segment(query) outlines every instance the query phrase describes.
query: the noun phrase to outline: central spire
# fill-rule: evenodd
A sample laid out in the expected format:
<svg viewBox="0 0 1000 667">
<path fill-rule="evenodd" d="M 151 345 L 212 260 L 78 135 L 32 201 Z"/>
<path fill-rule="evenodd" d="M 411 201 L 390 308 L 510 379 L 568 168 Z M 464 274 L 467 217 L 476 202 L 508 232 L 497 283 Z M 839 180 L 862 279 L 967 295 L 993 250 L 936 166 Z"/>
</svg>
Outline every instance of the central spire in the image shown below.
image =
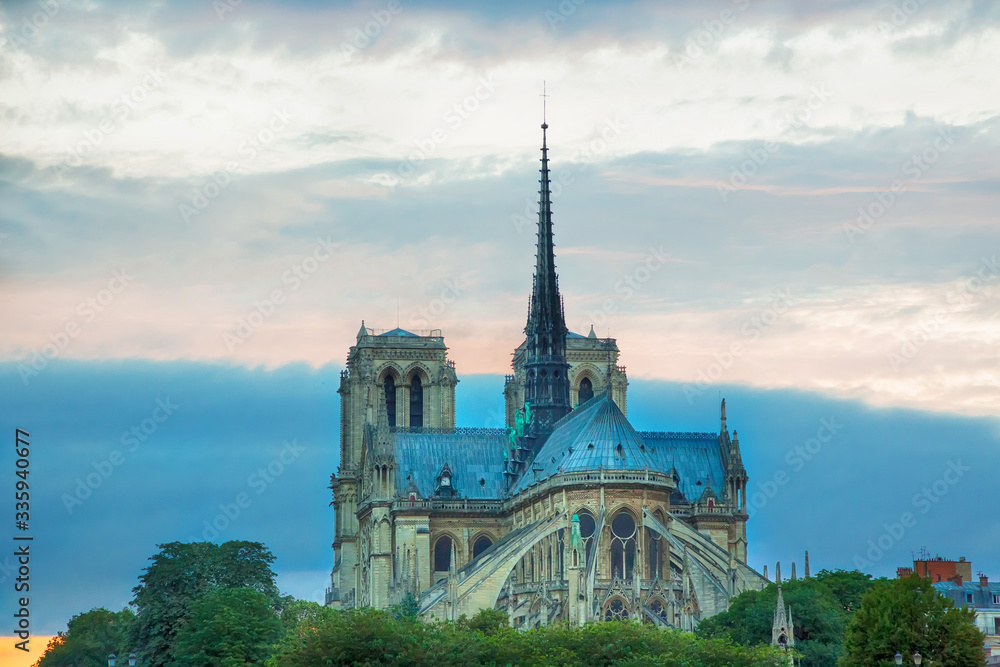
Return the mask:
<svg viewBox="0 0 1000 667">
<path fill-rule="evenodd" d="M 567 330 L 555 267 L 547 141 L 548 123 L 542 122 L 543 138 L 540 175 L 539 206 L 535 272 L 527 322 L 525 328 L 527 352 L 525 367 L 525 400 L 531 404 L 531 412 L 536 416 L 531 425 L 534 434 L 542 437 L 536 442 L 539 447 L 555 422 L 571 410 L 568 373 L 569 366 L 566 360 L 566 340 Z"/>
</svg>

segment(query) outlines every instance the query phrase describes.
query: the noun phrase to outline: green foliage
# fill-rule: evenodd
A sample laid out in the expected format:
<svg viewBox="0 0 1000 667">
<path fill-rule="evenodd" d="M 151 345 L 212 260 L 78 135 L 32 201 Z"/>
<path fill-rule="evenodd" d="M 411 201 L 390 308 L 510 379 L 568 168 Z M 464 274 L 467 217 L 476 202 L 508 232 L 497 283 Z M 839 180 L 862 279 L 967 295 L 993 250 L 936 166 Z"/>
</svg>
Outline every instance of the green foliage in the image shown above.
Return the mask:
<svg viewBox="0 0 1000 667">
<path fill-rule="evenodd" d="M 951 600 L 938 594 L 928 579 L 923 579 L 914 574 L 907 578 L 879 581 L 862 599 L 858 611 L 853 615 L 846 631 L 844 653 L 840 663 L 841 667 L 880 667 L 894 665 L 893 655 L 898 651 L 904 655 L 908 664 L 914 651 L 919 651 L 928 665 L 928 658 L 936 665 L 947 665 L 951 667 L 969 667 L 983 665 L 983 636 L 973 623 L 974 614 L 972 610 L 954 608 Z"/>
<path fill-rule="evenodd" d="M 702 639 L 690 634 L 633 623 L 594 623 L 581 627 L 558 625 L 521 632 L 507 626 L 505 613 L 492 610 L 481 611 L 470 619 L 463 618 L 456 622 L 425 622 L 416 618 L 375 610 L 334 611 L 317 625 L 285 635 L 267 667 L 312 667 L 340 665 L 409 665 L 413 666 L 482 665 L 681 665 L 711 667 L 752 667 L 777 665 L 778 654 L 770 647 L 737 647 L 726 639 Z"/>
<path fill-rule="evenodd" d="M 795 631 L 795 650 L 801 654 L 803 667 L 834 667 L 840 655 L 845 630 L 853 609 L 857 608 L 861 595 L 873 585 L 869 576 L 859 572 L 836 571 L 831 572 L 823 570 L 816 577 L 783 582 L 782 588 L 785 604 L 791 607 Z M 726 637 L 741 645 L 748 646 L 770 644 L 772 627 L 777 598 L 777 585 L 772 584 L 762 591 L 746 591 L 732 600 L 729 610 L 699 623 L 696 633 L 703 637 Z"/>
<path fill-rule="evenodd" d="M 144 667 L 164 667 L 173 661 L 177 634 L 195 602 L 213 590 L 224 588 L 247 588 L 260 592 L 277 608 L 281 603 L 270 566 L 275 558 L 266 547 L 257 542 L 231 541 L 220 545 L 209 543 L 172 543 L 160 545 L 160 552 L 150 558 L 152 563 L 139 578 L 140 584 L 133 589 L 134 597 L 132 604 L 137 608 L 138 614 L 132 635 L 133 643 Z"/>
<path fill-rule="evenodd" d="M 135 620 L 135 615 L 129 608 L 115 613 L 102 607 L 75 616 L 69 621 L 67 631 L 53 638 L 48 645 L 45 654 L 35 663 L 35 667 L 61 667 L 66 664 L 76 667 L 106 667 L 108 653 L 114 653 L 120 656 L 127 656 L 130 651 L 128 638 L 131 627 Z"/>
<path fill-rule="evenodd" d="M 419 603 L 412 592 L 407 592 L 402 601 L 393 608 L 393 615 L 398 620 L 405 618 L 415 618 L 419 615 L 420 611 Z"/>
<path fill-rule="evenodd" d="M 852 612 L 858 610 L 862 598 L 873 586 L 872 576 L 856 570 L 852 571 L 840 570 L 830 571 L 823 569 L 814 578 L 826 585 L 837 597 L 845 611 Z"/>
<path fill-rule="evenodd" d="M 237 667 L 241 665 L 262 665 L 271 654 L 271 647 L 282 635 L 282 624 L 273 608 L 273 601 L 268 595 L 250 588 L 218 588 L 206 594 L 192 604 L 190 613 L 177 633 L 173 667 Z"/>
</svg>

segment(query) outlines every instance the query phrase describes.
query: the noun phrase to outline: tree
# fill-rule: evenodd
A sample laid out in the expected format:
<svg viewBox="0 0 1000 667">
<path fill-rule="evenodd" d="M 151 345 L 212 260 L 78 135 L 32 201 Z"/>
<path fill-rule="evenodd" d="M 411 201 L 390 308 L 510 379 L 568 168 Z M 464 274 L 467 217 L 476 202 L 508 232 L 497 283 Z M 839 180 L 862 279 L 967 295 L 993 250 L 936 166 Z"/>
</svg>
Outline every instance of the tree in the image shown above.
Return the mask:
<svg viewBox="0 0 1000 667">
<path fill-rule="evenodd" d="M 522 632 L 508 626 L 505 612 L 484 609 L 468 620 L 463 618 L 456 622 L 427 622 L 418 618 L 370 609 L 334 611 L 317 625 L 307 629 L 300 635 L 286 634 L 267 667 L 324 667 L 340 665 L 398 665 L 424 666 L 529 664 L 534 665 L 644 665 L 652 666 L 697 665 L 701 667 L 773 667 L 780 664 L 780 652 L 770 647 L 736 647 L 727 639 L 702 639 L 690 634 L 636 623 L 593 623 L 580 627 L 558 624 Z"/>
<path fill-rule="evenodd" d="M 934 664 L 952 667 L 970 667 L 983 665 L 983 636 L 974 624 L 973 610 L 954 608 L 951 600 L 938 594 L 929 580 L 913 574 L 909 578 L 879 581 L 862 599 L 858 611 L 853 615 L 847 629 L 841 667 L 880 667 L 894 665 L 893 657 L 897 651 L 904 655 L 907 664 L 915 651 L 919 651 L 925 661 L 932 660 Z"/>
<path fill-rule="evenodd" d="M 248 588 L 261 593 L 276 607 L 281 603 L 270 566 L 275 558 L 266 547 L 257 542 L 231 541 L 223 544 L 175 542 L 159 545 L 160 552 L 150 558 L 152 563 L 139 578 L 140 584 L 133 589 L 134 597 L 132 603 L 138 610 L 132 638 L 143 666 L 163 667 L 173 661 L 176 637 L 193 604 L 211 591 L 221 588 Z"/>
<path fill-rule="evenodd" d="M 856 570 L 852 571 L 840 570 L 830 571 L 823 569 L 814 578 L 826 585 L 837 597 L 845 611 L 852 612 L 858 610 L 862 598 L 873 586 L 872 576 Z"/>
<path fill-rule="evenodd" d="M 218 588 L 206 594 L 192 604 L 190 612 L 177 633 L 173 664 L 177 667 L 236 667 L 244 665 L 261 665 L 271 654 L 271 647 L 282 635 L 282 625 L 273 607 L 273 601 L 265 594 L 251 588 Z"/>
<path fill-rule="evenodd" d="M 76 667 L 107 667 L 107 654 L 127 655 L 129 651 L 129 633 L 136 616 L 129 608 L 118 612 L 112 612 L 104 608 L 98 608 L 72 617 L 65 633 L 61 632 L 50 641 L 43 656 L 35 663 L 35 667 L 60 667 L 64 665 L 72 665 Z"/>
<path fill-rule="evenodd" d="M 841 653 L 844 630 L 862 592 L 872 585 L 869 576 L 859 572 L 835 571 L 821 571 L 816 577 L 783 582 L 782 589 L 785 603 L 791 607 L 795 628 L 795 648 L 802 656 L 801 664 L 805 667 L 834 667 Z M 777 598 L 777 585 L 773 584 L 761 591 L 746 591 L 732 600 L 729 610 L 700 622 L 696 631 L 702 637 L 727 637 L 739 644 L 748 646 L 770 644 L 773 619 Z"/>
</svg>

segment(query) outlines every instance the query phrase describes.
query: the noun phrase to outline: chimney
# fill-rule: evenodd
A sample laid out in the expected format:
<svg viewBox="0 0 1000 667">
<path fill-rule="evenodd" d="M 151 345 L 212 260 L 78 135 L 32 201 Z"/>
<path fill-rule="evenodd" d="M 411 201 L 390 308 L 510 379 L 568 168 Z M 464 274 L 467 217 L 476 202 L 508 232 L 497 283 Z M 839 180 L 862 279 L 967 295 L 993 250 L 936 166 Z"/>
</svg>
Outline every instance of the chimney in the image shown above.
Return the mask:
<svg viewBox="0 0 1000 667">
<path fill-rule="evenodd" d="M 796 564 L 793 560 L 791 568 L 791 581 L 795 581 L 796 579 Z"/>
<path fill-rule="evenodd" d="M 957 586 L 961 587 L 963 584 L 963 579 L 962 575 L 958 574 L 956 574 L 952 579 Z"/>
<path fill-rule="evenodd" d="M 763 568 L 763 576 L 766 581 L 769 581 L 768 574 L 768 568 L 766 564 L 765 564 Z"/>
<path fill-rule="evenodd" d="M 988 576 L 984 574 L 980 574 L 979 577 L 980 582 L 980 586 L 983 588 L 987 588 L 988 586 Z"/>
<path fill-rule="evenodd" d="M 808 579 L 810 576 L 809 553 L 808 550 L 805 551 L 804 570 L 804 578 Z"/>
</svg>

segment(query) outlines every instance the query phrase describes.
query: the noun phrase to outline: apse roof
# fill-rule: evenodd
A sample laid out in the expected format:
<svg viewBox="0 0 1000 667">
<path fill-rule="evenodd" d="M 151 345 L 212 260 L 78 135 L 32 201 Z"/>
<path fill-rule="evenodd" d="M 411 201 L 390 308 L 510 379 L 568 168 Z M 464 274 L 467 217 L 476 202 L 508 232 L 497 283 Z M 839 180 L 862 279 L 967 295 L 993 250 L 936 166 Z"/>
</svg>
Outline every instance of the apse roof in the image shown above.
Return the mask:
<svg viewBox="0 0 1000 667">
<path fill-rule="evenodd" d="M 504 489 L 503 465 L 503 452 L 508 438 L 504 429 L 458 428 L 453 431 L 437 432 L 396 432 L 392 435 L 397 467 L 396 482 L 397 492 L 401 495 L 409 495 L 404 491 L 411 480 L 416 485 L 421 496 L 427 498 L 433 495 L 438 474 L 446 463 L 452 471 L 452 486 L 459 497 L 474 499 L 497 499 L 501 497 Z"/>
<path fill-rule="evenodd" d="M 655 462 L 646 455 L 645 444 L 608 394 L 604 392 L 584 403 L 558 423 L 527 471 L 522 476 L 515 488 L 515 493 L 525 489 L 537 479 L 541 480 L 561 472 L 589 471 L 598 469 L 631 470 L 655 469 Z"/>
<path fill-rule="evenodd" d="M 687 501 L 694 502 L 702 496 L 708 479 L 713 489 L 724 489 L 724 468 L 717 434 L 689 432 L 637 432 L 608 394 L 604 392 L 583 404 L 559 422 L 528 470 L 522 475 L 515 488 L 515 493 L 560 472 L 590 471 L 602 468 L 608 470 L 649 470 L 666 474 L 674 467 L 679 477 L 678 487 Z"/>
</svg>

